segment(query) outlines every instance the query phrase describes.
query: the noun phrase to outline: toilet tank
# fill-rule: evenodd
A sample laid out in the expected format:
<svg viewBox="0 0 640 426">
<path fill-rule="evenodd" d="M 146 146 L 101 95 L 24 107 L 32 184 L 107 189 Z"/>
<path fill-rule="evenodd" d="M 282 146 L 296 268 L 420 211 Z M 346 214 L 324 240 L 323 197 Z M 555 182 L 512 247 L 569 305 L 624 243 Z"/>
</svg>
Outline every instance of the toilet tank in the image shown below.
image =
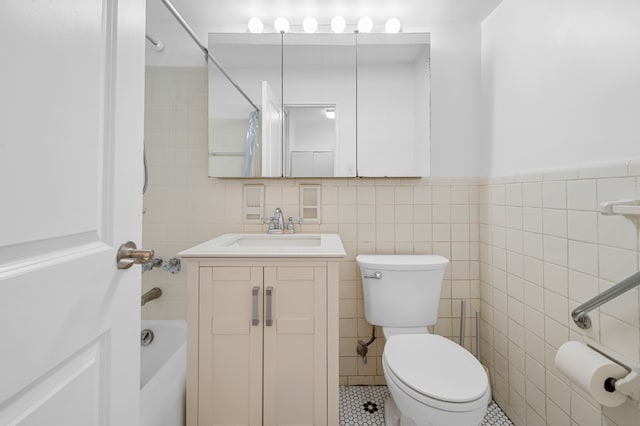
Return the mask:
<svg viewBox="0 0 640 426">
<path fill-rule="evenodd" d="M 449 262 L 446 258 L 436 255 L 357 255 L 356 260 L 361 272 L 364 298 L 365 317 L 370 324 L 386 327 L 417 327 L 435 324 L 437 320 L 440 295 L 444 273 Z"/>
</svg>

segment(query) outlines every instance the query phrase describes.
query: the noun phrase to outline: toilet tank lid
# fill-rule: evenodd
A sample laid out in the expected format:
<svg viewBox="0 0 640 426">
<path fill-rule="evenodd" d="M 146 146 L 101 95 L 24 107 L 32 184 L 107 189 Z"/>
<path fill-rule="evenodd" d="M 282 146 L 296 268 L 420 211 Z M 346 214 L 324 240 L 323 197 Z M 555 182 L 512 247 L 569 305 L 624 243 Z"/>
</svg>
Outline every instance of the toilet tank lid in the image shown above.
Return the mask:
<svg viewBox="0 0 640 426">
<path fill-rule="evenodd" d="M 357 255 L 356 260 L 359 266 L 363 268 L 393 270 L 430 270 L 445 269 L 449 261 L 447 258 L 437 255 Z"/>
</svg>

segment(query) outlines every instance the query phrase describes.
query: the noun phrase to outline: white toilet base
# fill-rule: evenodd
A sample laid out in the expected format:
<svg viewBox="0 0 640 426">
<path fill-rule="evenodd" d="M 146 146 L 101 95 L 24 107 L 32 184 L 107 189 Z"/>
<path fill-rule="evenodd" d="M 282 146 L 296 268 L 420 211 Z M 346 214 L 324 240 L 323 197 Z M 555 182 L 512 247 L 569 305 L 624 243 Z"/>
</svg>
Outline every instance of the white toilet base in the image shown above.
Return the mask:
<svg viewBox="0 0 640 426">
<path fill-rule="evenodd" d="M 416 426 L 414 422 L 410 419 L 402 415 L 399 410 L 397 406 L 390 395 L 385 400 L 384 404 L 385 414 L 385 426 Z"/>
<path fill-rule="evenodd" d="M 451 411 L 435 408 L 424 404 L 415 400 L 408 394 L 406 390 L 400 388 L 388 373 L 383 364 L 383 369 L 387 383 L 391 396 L 385 400 L 385 421 L 387 425 L 402 426 L 476 426 L 481 424 L 488 405 L 490 401 L 489 397 L 490 392 L 485 393 L 482 398 L 467 411 Z M 398 400 L 393 397 L 401 398 L 398 405 Z"/>
</svg>

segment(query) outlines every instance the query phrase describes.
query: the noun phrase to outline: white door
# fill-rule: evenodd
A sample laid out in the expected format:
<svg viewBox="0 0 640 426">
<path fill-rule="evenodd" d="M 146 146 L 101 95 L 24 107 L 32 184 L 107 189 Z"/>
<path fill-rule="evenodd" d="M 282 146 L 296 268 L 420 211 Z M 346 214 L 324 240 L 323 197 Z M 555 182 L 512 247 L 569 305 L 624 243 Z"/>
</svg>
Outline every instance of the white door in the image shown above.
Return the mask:
<svg viewBox="0 0 640 426">
<path fill-rule="evenodd" d="M 144 79 L 144 2 L 135 0 L 3 0 L 0 4 L 0 220 L 0 425 L 113 425 L 126 426 L 139 424 L 139 354 L 140 268 L 116 270 L 116 250 L 124 240 L 141 240 L 143 107 Z"/>
<path fill-rule="evenodd" d="M 279 96 L 274 93 L 268 82 L 262 81 L 262 108 L 261 112 L 262 122 L 262 176 L 269 177 L 278 177 L 282 176 L 282 128 L 283 118 L 282 103 Z"/>
</svg>

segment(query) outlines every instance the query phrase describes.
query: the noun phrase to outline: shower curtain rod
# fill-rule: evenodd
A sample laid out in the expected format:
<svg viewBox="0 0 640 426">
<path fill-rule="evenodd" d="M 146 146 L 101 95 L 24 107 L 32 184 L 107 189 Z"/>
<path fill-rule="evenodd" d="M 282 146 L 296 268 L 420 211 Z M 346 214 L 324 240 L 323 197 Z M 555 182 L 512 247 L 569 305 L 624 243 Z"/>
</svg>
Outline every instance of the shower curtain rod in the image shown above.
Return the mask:
<svg viewBox="0 0 640 426">
<path fill-rule="evenodd" d="M 238 91 L 251 105 L 257 112 L 261 112 L 258 107 L 229 75 L 224 68 L 210 53 L 207 48 L 199 40 L 194 32 L 189 26 L 177 10 L 169 0 L 162 0 L 162 2 L 169 11 L 188 34 L 209 60 L 211 60 L 219 70 Z"/>
</svg>

